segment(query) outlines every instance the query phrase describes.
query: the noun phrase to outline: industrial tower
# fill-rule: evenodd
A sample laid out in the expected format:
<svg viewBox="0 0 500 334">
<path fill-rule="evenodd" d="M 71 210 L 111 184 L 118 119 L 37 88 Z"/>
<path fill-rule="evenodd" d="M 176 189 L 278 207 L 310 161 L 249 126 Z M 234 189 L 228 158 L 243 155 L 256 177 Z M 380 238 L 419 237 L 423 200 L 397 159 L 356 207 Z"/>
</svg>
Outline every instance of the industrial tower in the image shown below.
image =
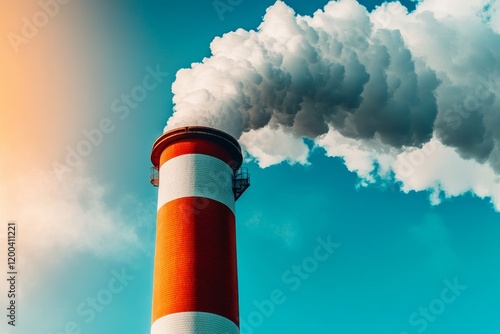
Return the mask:
<svg viewBox="0 0 500 334">
<path fill-rule="evenodd" d="M 190 126 L 171 130 L 161 135 L 153 145 L 151 160 L 153 164 L 151 183 L 159 187 L 154 268 L 152 321 L 151 334 L 239 334 L 239 319 L 235 219 L 235 202 L 250 184 L 248 172 L 240 167 L 242 162 L 241 148 L 236 139 L 224 132 L 212 128 L 197 126 Z"/>
</svg>

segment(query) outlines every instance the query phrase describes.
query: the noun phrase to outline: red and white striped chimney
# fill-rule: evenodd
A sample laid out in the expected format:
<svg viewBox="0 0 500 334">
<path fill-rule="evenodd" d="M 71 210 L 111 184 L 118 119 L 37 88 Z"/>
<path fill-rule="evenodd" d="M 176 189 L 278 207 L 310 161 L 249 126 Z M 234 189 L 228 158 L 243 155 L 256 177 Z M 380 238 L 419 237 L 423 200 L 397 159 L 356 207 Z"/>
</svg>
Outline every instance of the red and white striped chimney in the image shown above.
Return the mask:
<svg viewBox="0 0 500 334">
<path fill-rule="evenodd" d="M 159 172 L 159 179 L 151 182 L 159 186 L 154 271 L 152 323 L 151 334 L 239 334 L 239 317 L 237 271 L 235 232 L 235 200 L 249 185 L 248 178 L 241 178 L 236 173 L 242 162 L 241 148 L 236 140 L 226 133 L 212 128 L 195 126 L 175 129 L 161 135 L 154 143 L 151 158 L 154 166 Z"/>
</svg>

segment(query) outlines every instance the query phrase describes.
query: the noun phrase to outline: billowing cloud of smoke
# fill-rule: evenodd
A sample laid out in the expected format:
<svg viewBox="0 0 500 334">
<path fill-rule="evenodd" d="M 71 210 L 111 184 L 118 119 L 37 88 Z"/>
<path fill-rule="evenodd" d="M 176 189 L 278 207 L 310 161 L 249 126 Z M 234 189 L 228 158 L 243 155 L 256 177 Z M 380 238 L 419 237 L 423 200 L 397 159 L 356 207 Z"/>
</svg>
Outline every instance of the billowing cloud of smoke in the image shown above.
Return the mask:
<svg viewBox="0 0 500 334">
<path fill-rule="evenodd" d="M 500 0 L 474 0 L 458 3 L 452 0 L 423 0 L 411 14 L 399 3 L 387 3 L 370 13 L 355 0 L 341 0 L 331 2 L 311 16 L 296 15 L 292 9 L 280 1 L 270 7 L 257 31 L 238 30 L 215 39 L 211 44 L 212 56 L 178 72 L 173 86 L 175 113 L 169 120 L 166 129 L 184 125 L 207 125 L 224 130 L 239 138 L 246 150 L 264 167 L 283 161 L 306 164 L 309 150 L 302 138 L 308 138 L 327 151 L 327 155 L 343 157 L 349 170 L 356 171 L 366 185 L 382 179 L 395 178 L 405 191 L 431 189 L 433 201 L 437 203 L 443 196 L 454 196 L 469 191 L 479 196 L 492 198 L 496 208 L 500 210 L 500 186 L 496 177 L 500 172 L 500 101 L 499 97 L 500 68 Z M 454 170 L 459 167 L 464 168 L 454 173 L 458 187 L 450 180 L 448 167 Z M 433 168 L 424 168 L 432 160 L 442 164 Z M 454 157 L 444 161 L 441 156 Z M 449 161 L 459 161 L 454 165 L 449 165 Z"/>
</svg>

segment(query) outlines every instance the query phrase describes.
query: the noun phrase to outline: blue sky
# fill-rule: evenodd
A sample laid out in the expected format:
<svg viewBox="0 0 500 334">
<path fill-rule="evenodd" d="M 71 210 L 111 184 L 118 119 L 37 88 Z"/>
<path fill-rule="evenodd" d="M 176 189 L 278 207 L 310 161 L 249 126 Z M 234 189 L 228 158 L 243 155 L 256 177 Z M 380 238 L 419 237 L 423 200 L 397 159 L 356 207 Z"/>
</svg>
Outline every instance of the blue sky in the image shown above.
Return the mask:
<svg viewBox="0 0 500 334">
<path fill-rule="evenodd" d="M 247 326 L 243 334 L 300 333 L 389 334 L 500 333 L 500 280 L 500 216 L 492 203 L 494 195 L 478 197 L 479 191 L 453 191 L 441 196 L 441 203 L 431 204 L 429 186 L 395 179 L 378 179 L 367 184 L 361 171 L 322 147 L 306 140 L 309 150 L 306 164 L 283 162 L 264 168 L 248 154 L 245 164 L 251 174 L 252 185 L 237 202 L 237 240 L 241 319 Z M 101 334 L 120 333 L 127 334 L 148 333 L 150 328 L 156 191 L 149 183 L 150 151 L 153 141 L 161 134 L 173 107 L 171 86 L 178 70 L 210 56 L 209 43 L 216 37 L 239 28 L 256 30 L 272 1 L 242 1 L 220 16 L 211 1 L 190 1 L 179 2 L 124 0 L 84 4 L 70 2 L 22 52 L 35 52 L 42 44 L 58 46 L 51 38 L 51 33 L 71 42 L 67 53 L 53 51 L 52 58 L 73 68 L 61 82 L 76 86 L 77 96 L 89 109 L 64 126 L 72 133 L 59 143 L 52 158 L 37 168 L 52 171 L 54 161 L 63 162 L 67 155 L 66 146 L 76 147 L 82 138 L 81 130 L 96 128 L 105 117 L 111 119 L 115 127 L 80 165 L 56 185 L 45 188 L 72 198 L 70 204 L 60 197 L 60 208 L 27 222 L 21 208 L 9 215 L 28 231 L 30 224 L 49 224 L 35 244 L 44 249 L 19 248 L 21 258 L 25 253 L 25 280 L 20 276 L 19 326 L 7 333 L 66 333 L 76 326 L 83 333 Z M 158 67 L 166 73 L 157 87 L 121 120 L 110 106 L 114 100 L 141 83 L 149 69 Z M 286 4 L 301 15 L 311 15 L 329 1 L 298 1 L 286 0 Z M 313 259 L 316 249 L 330 239 L 336 245 L 324 260 Z M 92 312 L 89 302 L 100 294 L 112 300 Z M 283 296 L 270 310 L 262 311 L 259 306 L 272 298 L 274 292 Z M 370 11 L 382 1 L 360 1 Z M 469 171 L 458 166 L 450 174 L 466 175 Z M 122 289 L 109 293 L 111 281 Z M 71 230 L 81 234 L 66 243 L 59 239 L 73 238 Z M 411 12 L 416 2 L 402 1 Z M 73 194 L 70 188 L 83 186 L 84 190 Z M 296 266 L 310 268 L 299 274 L 295 271 Z M 80 209 L 64 211 L 74 204 Z M 429 161 L 437 161 L 440 157 L 431 155 Z M 64 71 L 64 66 L 59 65 L 53 70 Z M 50 221 L 62 220 L 52 227 Z M 45 66 L 35 62 L 35 68 Z"/>
</svg>

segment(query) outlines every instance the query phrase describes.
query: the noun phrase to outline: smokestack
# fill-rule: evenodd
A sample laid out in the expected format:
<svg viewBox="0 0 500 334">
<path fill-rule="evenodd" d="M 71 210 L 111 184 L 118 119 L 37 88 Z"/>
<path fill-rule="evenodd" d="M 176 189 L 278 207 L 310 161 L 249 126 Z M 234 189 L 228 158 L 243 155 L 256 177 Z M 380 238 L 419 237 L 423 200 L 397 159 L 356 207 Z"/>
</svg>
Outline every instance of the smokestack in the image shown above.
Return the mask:
<svg viewBox="0 0 500 334">
<path fill-rule="evenodd" d="M 158 174 L 152 176 L 151 182 L 159 187 L 153 291 L 153 302 L 151 334 L 212 334 L 216 333 L 239 334 L 239 317 L 235 225 L 235 201 L 249 185 L 248 172 L 239 169 L 242 162 L 241 148 L 236 139 L 224 132 L 211 128 L 199 126 L 191 126 L 174 129 L 163 134 L 154 143 L 151 156 L 153 168 Z"/>
</svg>

